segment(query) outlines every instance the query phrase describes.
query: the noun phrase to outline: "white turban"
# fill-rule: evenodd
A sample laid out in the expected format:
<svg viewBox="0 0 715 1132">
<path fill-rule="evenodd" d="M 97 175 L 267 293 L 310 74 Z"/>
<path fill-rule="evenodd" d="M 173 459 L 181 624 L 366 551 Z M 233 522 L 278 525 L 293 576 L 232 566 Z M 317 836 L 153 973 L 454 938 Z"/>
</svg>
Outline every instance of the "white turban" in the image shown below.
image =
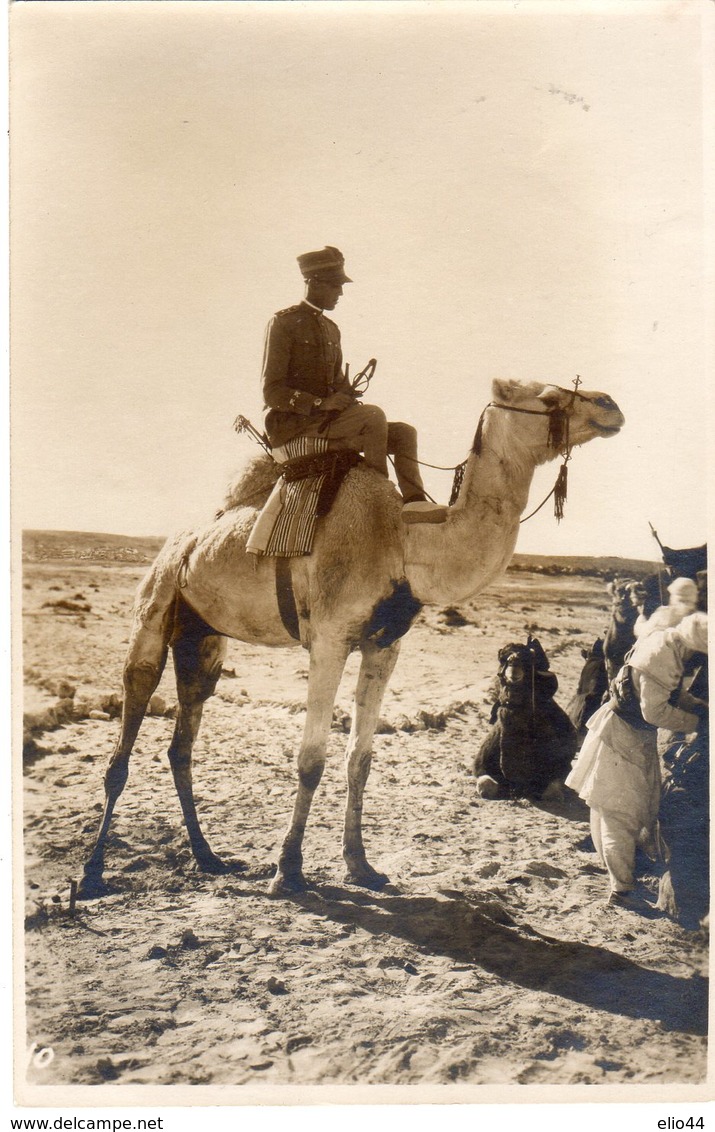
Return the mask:
<svg viewBox="0 0 715 1132">
<path fill-rule="evenodd" d="M 697 586 L 690 578 L 682 577 L 678 577 L 667 587 L 669 594 L 676 599 L 695 602 L 697 601 L 698 593 Z"/>
<path fill-rule="evenodd" d="M 687 616 L 675 627 L 671 630 L 673 634 L 678 636 L 688 648 L 698 652 L 708 653 L 708 621 L 707 614 L 703 612 L 696 612 Z"/>
</svg>

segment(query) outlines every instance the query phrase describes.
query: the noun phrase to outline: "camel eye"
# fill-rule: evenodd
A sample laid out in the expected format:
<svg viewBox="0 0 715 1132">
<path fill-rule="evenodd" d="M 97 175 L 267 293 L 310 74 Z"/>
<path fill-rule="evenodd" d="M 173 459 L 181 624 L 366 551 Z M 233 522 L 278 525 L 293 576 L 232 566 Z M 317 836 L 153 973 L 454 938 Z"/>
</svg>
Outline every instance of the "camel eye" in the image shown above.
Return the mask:
<svg viewBox="0 0 715 1132">
<path fill-rule="evenodd" d="M 594 399 L 594 403 L 598 406 L 606 410 L 613 410 L 617 408 L 615 403 L 609 396 L 606 395 L 599 397 Z"/>
</svg>

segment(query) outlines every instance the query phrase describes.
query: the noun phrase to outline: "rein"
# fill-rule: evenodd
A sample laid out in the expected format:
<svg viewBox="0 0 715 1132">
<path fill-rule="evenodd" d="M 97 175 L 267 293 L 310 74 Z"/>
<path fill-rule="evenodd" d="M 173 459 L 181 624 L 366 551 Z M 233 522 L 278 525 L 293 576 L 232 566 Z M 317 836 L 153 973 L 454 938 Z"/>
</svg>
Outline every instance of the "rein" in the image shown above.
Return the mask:
<svg viewBox="0 0 715 1132">
<path fill-rule="evenodd" d="M 538 670 L 537 660 L 529 644 L 525 647 L 528 653 L 530 662 L 528 666 L 529 672 L 525 675 L 528 683 L 528 689 L 530 713 L 530 735 L 532 743 L 535 735 L 536 707 L 536 675 L 544 676 L 548 673 Z M 507 669 L 512 662 L 513 653 L 511 653 L 500 667 L 499 678 L 503 685 L 508 685 L 505 675 Z M 523 669 L 527 667 L 520 658 L 520 663 Z M 507 703 L 506 707 L 514 706 Z"/>
<path fill-rule="evenodd" d="M 486 413 L 492 407 L 503 411 L 528 415 L 548 416 L 549 422 L 547 441 L 549 447 L 561 452 L 563 460 L 554 486 L 544 499 L 531 513 L 520 520 L 520 524 L 530 520 L 554 495 L 554 516 L 560 522 L 563 517 L 567 493 L 568 471 L 567 465 L 571 458 L 572 447 L 569 437 L 570 416 L 575 399 L 589 402 L 589 398 L 578 392 L 580 377 L 576 375 L 573 391 L 555 387 L 570 395 L 570 404 L 565 408 L 554 407 L 550 409 L 538 410 L 527 409 L 491 401 L 482 409 L 471 452 L 479 458 L 481 454 L 483 426 Z M 442 466 L 416 460 L 421 467 L 455 472 L 448 506 L 452 506 L 458 498 L 468 461 L 466 460 L 455 466 Z M 237 433 L 246 432 L 271 455 L 266 435 L 258 432 L 247 418 L 239 415 L 233 425 Z M 364 370 L 356 376 L 353 384 L 360 396 L 368 384 L 374 373 L 376 361 L 371 358 Z M 390 462 L 394 465 L 394 461 L 390 455 Z"/>
<path fill-rule="evenodd" d="M 558 522 L 563 518 L 563 508 L 567 492 L 567 464 L 571 457 L 571 447 L 569 443 L 569 410 L 557 408 L 541 410 L 533 410 L 511 406 L 491 401 L 483 409 L 479 419 L 472 451 L 478 458 L 482 453 L 482 435 L 485 416 L 489 408 L 496 408 L 509 412 L 550 417 L 547 441 L 550 447 L 559 450 L 563 449 L 563 464 L 559 471 L 555 485 L 539 506 L 519 522 L 525 522 L 538 512 L 553 495 L 555 499 L 554 512 Z M 467 464 L 467 460 L 454 467 L 444 467 L 417 460 L 421 466 L 439 470 L 451 471 L 455 473 L 448 507 L 456 502 L 462 485 Z M 574 390 L 571 398 L 578 396 L 586 400 Z"/>
<path fill-rule="evenodd" d="M 590 399 L 577 391 L 581 382 L 578 374 L 574 380 L 574 387 L 572 391 L 557 387 L 563 392 L 568 392 L 571 398 L 569 406 L 563 409 L 556 407 L 551 409 L 535 410 L 506 405 L 498 402 L 489 402 L 480 415 L 472 451 L 477 456 L 481 455 L 483 425 L 486 413 L 491 408 L 497 408 L 509 412 L 550 417 L 547 442 L 551 448 L 562 451 L 563 461 L 553 488 L 542 501 L 531 513 L 520 520 L 520 524 L 530 520 L 554 495 L 554 514 L 559 523 L 563 517 L 567 491 L 568 472 L 567 465 L 571 458 L 572 447 L 569 440 L 570 413 L 576 398 L 583 401 Z M 416 461 L 422 466 L 440 470 L 455 472 L 448 507 L 456 502 L 462 485 L 467 464 L 466 460 L 458 465 L 447 467 L 432 464 L 422 461 Z"/>
</svg>

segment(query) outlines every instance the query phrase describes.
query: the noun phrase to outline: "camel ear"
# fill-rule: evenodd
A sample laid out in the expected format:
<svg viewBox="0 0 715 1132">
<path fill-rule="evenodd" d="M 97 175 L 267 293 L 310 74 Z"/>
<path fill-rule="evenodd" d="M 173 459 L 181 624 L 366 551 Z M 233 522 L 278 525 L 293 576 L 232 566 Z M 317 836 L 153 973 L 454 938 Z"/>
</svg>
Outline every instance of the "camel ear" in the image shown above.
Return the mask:
<svg viewBox="0 0 715 1132">
<path fill-rule="evenodd" d="M 549 664 L 548 659 L 538 639 L 533 637 L 529 636 L 528 645 L 534 656 L 538 670 L 549 670 Z"/>
<path fill-rule="evenodd" d="M 511 403 L 515 398 L 517 391 L 521 388 L 520 383 L 512 379 L 494 379 L 492 383 L 492 399 L 499 402 L 506 403 Z"/>
<path fill-rule="evenodd" d="M 538 399 L 542 401 L 546 406 L 550 407 L 560 406 L 565 403 L 569 392 L 554 385 L 546 385 L 538 395 Z"/>
</svg>

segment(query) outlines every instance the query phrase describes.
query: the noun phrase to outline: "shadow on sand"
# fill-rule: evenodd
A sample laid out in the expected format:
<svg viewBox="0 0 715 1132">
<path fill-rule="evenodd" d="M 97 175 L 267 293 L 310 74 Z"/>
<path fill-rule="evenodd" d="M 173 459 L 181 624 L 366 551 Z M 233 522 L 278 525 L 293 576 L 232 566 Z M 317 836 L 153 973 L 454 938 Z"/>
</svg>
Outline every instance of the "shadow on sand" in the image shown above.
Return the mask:
<svg viewBox="0 0 715 1132">
<path fill-rule="evenodd" d="M 605 948 L 543 935 L 524 925 L 517 925 L 496 899 L 470 898 L 458 893 L 419 896 L 383 894 L 330 885 L 320 885 L 292 898 L 299 906 L 343 924 L 352 924 L 374 934 L 388 934 L 413 944 L 432 954 L 447 956 L 460 963 L 471 964 L 516 985 L 569 999 L 587 1006 L 621 1016 L 659 1021 L 664 1029 L 702 1036 L 707 1033 L 708 981 L 701 977 L 679 978 L 641 966 Z"/>
<path fill-rule="evenodd" d="M 536 809 L 575 823 L 589 824 L 589 808 L 576 793 L 569 788 L 564 786 L 562 796 L 552 799 L 530 799 L 530 804 Z"/>
</svg>

